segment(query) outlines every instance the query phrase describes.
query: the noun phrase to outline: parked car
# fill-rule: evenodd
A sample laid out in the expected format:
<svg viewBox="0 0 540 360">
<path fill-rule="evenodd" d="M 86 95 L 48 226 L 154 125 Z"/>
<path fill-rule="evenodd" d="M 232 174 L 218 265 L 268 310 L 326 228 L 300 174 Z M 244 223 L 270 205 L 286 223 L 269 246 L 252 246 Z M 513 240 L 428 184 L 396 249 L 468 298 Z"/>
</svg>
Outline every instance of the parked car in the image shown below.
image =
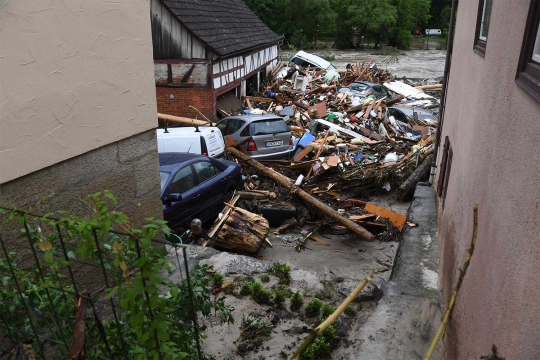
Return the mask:
<svg viewBox="0 0 540 360">
<path fill-rule="evenodd" d="M 158 153 L 175 152 L 181 152 L 190 153 L 214 157 L 223 157 L 225 150 L 225 144 L 221 133 L 217 127 L 171 127 L 173 128 L 156 129 L 158 148 Z"/>
<path fill-rule="evenodd" d="M 418 119 L 429 122 L 437 122 L 438 120 L 433 114 L 427 111 L 417 107 L 395 106 L 388 108 L 388 116 L 393 116 L 395 119 L 405 123 L 409 123 L 408 118 L 414 118 L 414 113 L 416 113 Z"/>
<path fill-rule="evenodd" d="M 198 218 L 204 221 L 209 220 L 217 215 L 222 209 L 227 196 L 231 194 L 234 189 L 240 189 L 242 185 L 241 169 L 239 165 L 233 162 L 194 154 L 180 153 L 159 153 L 161 188 L 161 199 L 164 219 L 168 222 L 170 228 L 175 232 L 188 227 L 192 219 Z"/>
<path fill-rule="evenodd" d="M 342 88 L 338 91 L 343 92 L 352 92 L 356 95 L 360 97 L 367 97 L 372 94 L 374 94 L 378 100 L 384 97 L 391 98 L 391 96 L 387 89 L 384 86 L 380 84 L 368 82 L 354 82 L 347 88 Z"/>
<path fill-rule="evenodd" d="M 242 146 L 247 151 L 247 155 L 255 159 L 268 160 L 288 159 L 293 150 L 293 143 L 292 134 L 284 120 L 280 116 L 266 114 L 268 115 L 243 115 L 227 117 L 223 119 L 216 125 L 224 136 L 228 136 L 238 143 L 251 136 L 252 139 Z"/>
</svg>

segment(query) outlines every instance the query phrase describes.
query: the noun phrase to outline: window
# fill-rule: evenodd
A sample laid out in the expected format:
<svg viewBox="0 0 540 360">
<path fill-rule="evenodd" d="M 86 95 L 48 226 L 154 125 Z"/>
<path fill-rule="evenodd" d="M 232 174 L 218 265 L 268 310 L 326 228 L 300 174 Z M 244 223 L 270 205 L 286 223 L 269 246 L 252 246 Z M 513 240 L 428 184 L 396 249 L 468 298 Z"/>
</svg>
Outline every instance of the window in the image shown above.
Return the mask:
<svg viewBox="0 0 540 360">
<path fill-rule="evenodd" d="M 192 170 L 191 166 L 188 165 L 177 172 L 173 180 L 169 186 L 168 190 L 168 194 L 175 193 L 179 193 L 181 194 L 193 188 L 198 184 Z"/>
<path fill-rule="evenodd" d="M 216 175 L 218 173 L 214 167 L 210 162 L 206 161 L 201 161 L 193 164 L 196 173 L 200 184 L 210 179 Z"/>
<path fill-rule="evenodd" d="M 492 0 L 479 0 L 479 6 L 474 46 L 474 51 L 478 53 L 483 56 L 485 55 L 486 46 L 488 35 L 490 19 L 492 4 Z"/>
<path fill-rule="evenodd" d="M 227 126 L 228 121 L 229 120 L 225 119 L 221 121 L 216 125 L 223 135 L 224 133 L 225 135 L 225 130 Z"/>
<path fill-rule="evenodd" d="M 516 78 L 516 83 L 526 91 L 538 101 L 540 101 L 540 14 L 540 1 L 535 0 L 531 0 L 531 3 L 527 20 L 518 68 Z"/>
<path fill-rule="evenodd" d="M 290 130 L 282 118 L 278 119 L 273 119 L 257 121 L 251 123 L 249 127 L 250 127 L 250 134 L 251 136 L 271 134 L 281 133 L 290 131 Z"/>
<path fill-rule="evenodd" d="M 228 135 L 233 134 L 236 132 L 244 125 L 245 121 L 238 119 L 229 119 L 228 121 L 227 128 L 224 134 L 224 135 Z"/>
<path fill-rule="evenodd" d="M 446 136 L 441 160 L 439 167 L 439 175 L 437 187 L 437 192 L 442 201 L 442 207 L 444 210 L 446 196 L 452 163 L 453 156 L 453 152 L 448 136 Z"/>
<path fill-rule="evenodd" d="M 160 174 L 160 187 L 162 191 L 170 175 L 170 173 L 169 172 L 165 172 L 161 171 Z"/>
</svg>

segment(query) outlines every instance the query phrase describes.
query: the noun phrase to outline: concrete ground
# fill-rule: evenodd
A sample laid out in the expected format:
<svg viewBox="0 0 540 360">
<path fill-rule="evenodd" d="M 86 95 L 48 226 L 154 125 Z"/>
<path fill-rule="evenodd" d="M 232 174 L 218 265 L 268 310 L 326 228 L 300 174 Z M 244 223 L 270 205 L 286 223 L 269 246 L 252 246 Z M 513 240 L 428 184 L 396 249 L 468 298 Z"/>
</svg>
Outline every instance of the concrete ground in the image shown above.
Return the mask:
<svg viewBox="0 0 540 360">
<path fill-rule="evenodd" d="M 408 209 L 408 221 L 418 223 L 416 227 L 406 226 L 400 242 L 364 241 L 350 235 L 320 236 L 329 246 L 312 241 L 308 242 L 306 251 L 297 252 L 287 240 L 287 236 L 298 236 L 299 230 L 278 237 L 268 234 L 275 247 L 262 249 L 258 254 L 267 257 L 263 260 L 195 246 L 187 249 L 190 267 L 198 263 L 208 264 L 227 276 L 227 281 L 247 276 L 259 277 L 267 272 L 273 262 L 278 261 L 290 264 L 292 269 L 291 291 L 301 290 L 309 298 L 322 289 L 324 284 L 334 283 L 338 291 L 345 297 L 355 287 L 373 266 L 376 270 L 374 282 L 384 293 L 383 298 L 367 302 L 355 318 L 343 317 L 349 324 L 345 331 L 342 345 L 332 353 L 332 359 L 422 359 L 429 347 L 439 325 L 441 317 L 442 296 L 437 288 L 438 252 L 436 228 L 436 209 L 434 188 L 419 185 Z M 220 326 L 214 318 L 202 319 L 200 323 L 208 326 L 208 338 L 205 342 L 205 351 L 219 358 L 230 356 L 247 360 L 279 358 L 283 355 L 290 356 L 305 335 L 291 336 L 292 328 L 305 326 L 302 319 L 284 312 L 271 337 L 264 342 L 262 347 L 246 353 L 237 351 L 238 325 Z M 272 310 L 251 301 L 228 295 L 225 303 L 235 308 L 234 314 L 238 322 L 243 314 Z M 371 199 L 375 203 L 401 213 L 406 214 L 408 203 L 394 203 L 388 199 Z M 183 267 L 174 269 L 170 277 L 174 280 L 181 280 Z M 443 359 L 439 348 L 433 359 Z"/>
<path fill-rule="evenodd" d="M 434 337 L 441 320 L 442 296 L 437 287 L 438 273 L 438 248 L 436 228 L 437 215 L 434 188 L 425 186 L 417 186 L 409 212 L 409 221 L 417 222 L 419 226 L 406 229 L 397 252 L 390 281 L 382 283 L 381 288 L 384 294 L 383 298 L 379 301 L 375 310 L 359 330 L 361 342 L 355 359 L 423 359 Z M 440 344 L 433 359 L 443 359 Z"/>
</svg>

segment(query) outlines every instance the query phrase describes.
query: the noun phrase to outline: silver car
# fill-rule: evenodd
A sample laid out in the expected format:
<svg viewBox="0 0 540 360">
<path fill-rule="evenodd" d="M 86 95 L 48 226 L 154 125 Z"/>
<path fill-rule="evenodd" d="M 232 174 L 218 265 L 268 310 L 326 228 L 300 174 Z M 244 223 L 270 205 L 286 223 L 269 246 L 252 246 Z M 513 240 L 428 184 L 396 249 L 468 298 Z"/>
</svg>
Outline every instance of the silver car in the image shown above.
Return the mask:
<svg viewBox="0 0 540 360">
<path fill-rule="evenodd" d="M 243 115 L 227 117 L 218 122 L 216 126 L 220 129 L 224 137 L 228 136 L 238 143 L 251 136 L 253 138 L 242 146 L 247 152 L 247 155 L 253 158 L 263 160 L 271 160 L 288 159 L 293 151 L 293 145 L 292 134 L 287 125 L 280 116 L 268 115 Z"/>
</svg>

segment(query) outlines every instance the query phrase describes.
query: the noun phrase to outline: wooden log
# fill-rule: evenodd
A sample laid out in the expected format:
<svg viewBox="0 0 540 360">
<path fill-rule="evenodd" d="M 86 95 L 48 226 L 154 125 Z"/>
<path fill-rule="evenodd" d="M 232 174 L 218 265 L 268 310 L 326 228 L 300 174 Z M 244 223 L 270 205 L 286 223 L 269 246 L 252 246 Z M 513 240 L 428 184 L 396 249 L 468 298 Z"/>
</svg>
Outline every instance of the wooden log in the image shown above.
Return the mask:
<svg viewBox="0 0 540 360">
<path fill-rule="evenodd" d="M 84 358 L 85 352 L 85 332 L 87 309 L 87 301 L 86 297 L 79 297 L 78 301 L 74 327 L 73 338 L 69 355 L 69 360 L 80 360 Z"/>
<path fill-rule="evenodd" d="M 299 154 L 294 157 L 293 161 L 298 162 L 302 160 L 306 155 L 313 151 L 313 146 L 309 145 L 307 147 L 302 150 Z"/>
<path fill-rule="evenodd" d="M 431 85 L 428 85 L 416 86 L 415 89 L 423 90 L 436 89 L 442 89 L 442 84 L 435 84 Z"/>
<path fill-rule="evenodd" d="M 331 208 L 327 205 L 318 200 L 300 188 L 294 185 L 295 184 L 282 175 L 266 167 L 260 163 L 243 154 L 236 149 L 232 148 L 228 148 L 229 153 L 245 163 L 261 172 L 272 180 L 284 186 L 301 199 L 313 206 L 319 210 L 345 226 L 350 230 L 358 235 L 362 238 L 368 241 L 372 241 L 375 236 L 362 227 L 350 220 L 342 216 L 336 211 Z"/>
<path fill-rule="evenodd" d="M 398 190 L 398 195 L 400 198 L 404 198 L 413 191 L 420 180 L 428 176 L 430 171 L 434 156 L 433 154 L 429 154 L 424 160 L 413 172 L 400 186 Z"/>
<path fill-rule="evenodd" d="M 224 223 L 216 237 L 214 243 L 215 246 L 235 251 L 242 251 L 252 253 L 257 252 L 260 248 L 269 231 L 269 225 L 267 220 L 260 216 L 240 208 L 234 208 L 234 209 Z"/>
<path fill-rule="evenodd" d="M 274 233 L 281 234 L 286 232 L 286 231 L 291 229 L 297 226 L 298 225 L 298 221 L 294 217 L 286 221 L 274 231 Z"/>
<path fill-rule="evenodd" d="M 315 159 L 318 159 L 321 152 L 322 152 L 322 148 L 323 149 L 329 134 L 330 130 L 327 130 L 327 131 L 325 135 L 322 144 L 321 142 L 321 146 L 317 152 Z M 306 177 L 307 180 L 310 177 L 313 170 L 313 164 L 309 171 Z"/>
<path fill-rule="evenodd" d="M 33 360 L 35 359 L 35 355 L 34 350 L 32 346 L 32 342 L 30 341 L 26 341 L 28 342 L 17 344 L 14 350 L 13 349 L 11 360 Z"/>
<path fill-rule="evenodd" d="M 208 126 L 211 124 L 210 123 L 206 121 L 193 119 L 189 118 L 181 117 L 165 114 L 157 113 L 158 117 L 159 120 L 166 121 L 173 123 L 183 124 L 189 126 Z"/>
</svg>

